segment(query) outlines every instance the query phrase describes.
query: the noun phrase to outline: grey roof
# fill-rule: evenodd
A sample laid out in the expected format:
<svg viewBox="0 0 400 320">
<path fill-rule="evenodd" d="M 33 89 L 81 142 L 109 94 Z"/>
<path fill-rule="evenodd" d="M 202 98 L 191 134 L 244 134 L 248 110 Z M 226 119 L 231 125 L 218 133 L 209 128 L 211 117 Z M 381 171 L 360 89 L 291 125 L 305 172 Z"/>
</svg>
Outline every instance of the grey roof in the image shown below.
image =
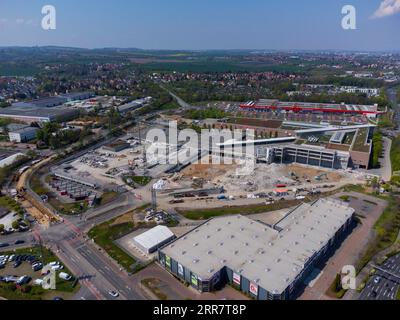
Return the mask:
<svg viewBox="0 0 400 320">
<path fill-rule="evenodd" d="M 34 127 L 28 127 L 30 126 L 22 128 L 21 128 L 17 130 L 9 131 L 10 133 L 14 133 L 21 134 L 35 132 L 39 130 L 38 128 Z"/>
<path fill-rule="evenodd" d="M 8 125 L 7 124 L 7 128 L 9 132 L 13 132 L 29 127 L 29 125 L 25 124 L 12 123 Z"/>
<path fill-rule="evenodd" d="M 118 107 L 117 106 L 118 111 L 122 113 L 137 109 L 138 108 L 142 107 L 145 101 L 143 100 L 145 99 L 140 99 L 133 101 L 126 104 L 122 105 Z"/>
<path fill-rule="evenodd" d="M 65 98 L 68 100 L 82 100 L 93 97 L 96 95 L 94 94 L 96 93 L 87 91 L 88 92 L 74 92 L 60 95 L 60 97 Z"/>
<path fill-rule="evenodd" d="M 287 214 L 281 221 L 274 226 L 269 226 L 240 215 L 212 219 L 162 249 L 165 254 L 188 268 L 201 279 L 205 280 L 209 279 L 217 272 L 226 266 L 263 288 L 274 294 L 281 294 L 292 284 L 304 268 L 306 262 L 322 249 L 342 226 L 352 217 L 354 210 L 343 203 L 332 199 L 323 199 L 311 204 L 303 204 Z"/>
<path fill-rule="evenodd" d="M 21 117 L 34 118 L 43 119 L 41 118 L 47 119 L 54 120 L 58 117 L 62 117 L 69 116 L 73 114 L 77 114 L 79 112 L 76 110 L 74 110 L 63 107 L 45 108 L 35 107 L 27 108 L 15 106 L 10 107 L 6 108 L 0 110 L 0 116 L 7 117 Z"/>
<path fill-rule="evenodd" d="M 64 97 L 58 96 L 56 97 L 43 98 L 41 99 L 33 100 L 25 102 L 18 102 L 13 104 L 12 106 L 18 107 L 31 108 L 38 107 L 43 108 L 47 108 L 57 106 L 66 103 L 68 100 Z"/>
</svg>

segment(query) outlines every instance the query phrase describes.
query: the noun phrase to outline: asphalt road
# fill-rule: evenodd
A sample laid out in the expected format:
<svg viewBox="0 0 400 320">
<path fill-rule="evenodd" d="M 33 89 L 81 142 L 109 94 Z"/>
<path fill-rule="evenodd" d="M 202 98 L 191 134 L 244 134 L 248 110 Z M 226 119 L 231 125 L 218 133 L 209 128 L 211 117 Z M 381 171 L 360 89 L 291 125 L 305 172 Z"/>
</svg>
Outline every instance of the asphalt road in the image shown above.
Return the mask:
<svg viewBox="0 0 400 320">
<path fill-rule="evenodd" d="M 16 233 L 6 236 L 0 238 L 0 242 L 5 243 L 10 243 L 9 247 L 1 248 L 0 251 L 10 251 L 18 248 L 36 246 L 39 242 L 39 237 L 44 245 L 51 248 L 62 262 L 70 269 L 73 274 L 79 278 L 82 286 L 81 290 L 76 295 L 75 299 L 80 300 L 141 300 L 146 298 L 141 293 L 140 289 L 133 286 L 133 279 L 124 271 L 119 268 L 116 263 L 97 248 L 85 235 L 88 230 L 94 226 L 123 214 L 140 204 L 134 196 L 129 194 L 122 194 L 117 202 L 113 202 L 99 209 L 99 212 L 87 219 L 83 216 L 68 217 L 64 216 L 64 222 L 54 225 L 49 228 L 45 228 L 39 225 L 34 225 L 32 232 L 22 233 Z M 116 298 L 111 297 L 108 292 L 113 290 L 119 292 L 120 296 Z M 16 246 L 14 244 L 16 240 L 25 240 L 24 244 Z"/>
<path fill-rule="evenodd" d="M 395 256 L 388 259 L 381 267 L 383 270 L 390 272 L 390 274 L 382 271 L 378 270 L 375 275 L 371 277 L 361 294 L 359 300 L 396 300 L 396 295 L 398 290 L 400 290 L 400 254 Z M 392 274 L 396 275 L 398 276 L 393 276 Z"/>
</svg>

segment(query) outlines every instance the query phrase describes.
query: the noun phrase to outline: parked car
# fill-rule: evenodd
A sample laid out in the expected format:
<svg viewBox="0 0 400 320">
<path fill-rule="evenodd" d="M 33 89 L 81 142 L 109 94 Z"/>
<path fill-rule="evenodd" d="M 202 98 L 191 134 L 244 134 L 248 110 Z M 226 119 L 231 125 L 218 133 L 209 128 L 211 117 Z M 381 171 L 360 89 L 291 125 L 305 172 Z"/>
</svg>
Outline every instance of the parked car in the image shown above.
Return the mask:
<svg viewBox="0 0 400 320">
<path fill-rule="evenodd" d="M 109 295 L 115 298 L 119 297 L 119 293 L 115 291 L 109 291 L 109 293 L 108 291 Z"/>
<path fill-rule="evenodd" d="M 65 280 L 65 281 L 69 281 L 72 280 L 72 276 L 66 273 L 62 272 L 59 274 L 59 278 Z"/>
<path fill-rule="evenodd" d="M 57 271 L 64 269 L 64 267 L 63 266 L 58 264 L 59 265 L 55 265 L 51 267 L 52 270 Z"/>
<path fill-rule="evenodd" d="M 16 242 L 15 240 L 15 245 L 18 245 L 23 244 L 26 242 L 23 240 L 17 240 Z"/>
<path fill-rule="evenodd" d="M 34 264 L 32 267 L 33 271 L 36 271 L 34 272 L 41 270 L 43 268 L 43 264 L 41 263 L 36 263 L 38 264 Z"/>
</svg>

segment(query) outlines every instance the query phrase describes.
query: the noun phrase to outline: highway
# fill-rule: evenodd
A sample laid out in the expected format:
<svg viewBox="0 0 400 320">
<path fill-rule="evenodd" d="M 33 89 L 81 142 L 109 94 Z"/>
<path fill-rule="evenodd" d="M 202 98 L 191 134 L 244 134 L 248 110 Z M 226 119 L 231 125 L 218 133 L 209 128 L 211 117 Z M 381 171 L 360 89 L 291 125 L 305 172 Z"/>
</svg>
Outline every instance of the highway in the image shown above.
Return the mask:
<svg viewBox="0 0 400 320">
<path fill-rule="evenodd" d="M 370 279 L 361 294 L 358 300 L 396 300 L 396 294 L 399 289 L 400 291 L 400 254 L 390 258 L 379 268 L 383 270 L 378 270 Z"/>
</svg>

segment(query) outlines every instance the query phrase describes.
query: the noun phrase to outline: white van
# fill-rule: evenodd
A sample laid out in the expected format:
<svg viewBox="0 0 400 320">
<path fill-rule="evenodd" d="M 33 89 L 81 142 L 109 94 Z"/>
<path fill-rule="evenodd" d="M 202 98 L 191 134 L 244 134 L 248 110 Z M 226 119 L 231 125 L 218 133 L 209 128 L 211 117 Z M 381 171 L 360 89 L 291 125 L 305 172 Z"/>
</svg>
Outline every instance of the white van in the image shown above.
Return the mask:
<svg viewBox="0 0 400 320">
<path fill-rule="evenodd" d="M 59 275 L 59 278 L 64 280 L 66 281 L 70 281 L 72 278 L 73 277 L 68 274 L 63 272 L 62 271 Z"/>
</svg>

